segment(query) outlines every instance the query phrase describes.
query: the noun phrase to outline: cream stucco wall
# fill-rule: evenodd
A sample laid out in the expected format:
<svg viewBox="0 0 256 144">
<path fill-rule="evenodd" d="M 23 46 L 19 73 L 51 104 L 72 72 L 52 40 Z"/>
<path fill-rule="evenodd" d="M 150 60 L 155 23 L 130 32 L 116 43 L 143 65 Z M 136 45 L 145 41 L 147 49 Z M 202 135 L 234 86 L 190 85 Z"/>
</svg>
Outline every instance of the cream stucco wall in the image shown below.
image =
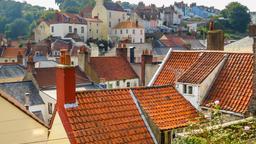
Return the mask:
<svg viewBox="0 0 256 144">
<path fill-rule="evenodd" d="M 36 121 L 25 113 L 1 97 L 0 98 L 0 111 L 1 115 L 0 120 L 0 143 L 3 144 L 8 144 L 29 143 L 36 142 L 39 144 L 46 144 L 47 140 L 48 132 L 48 128 L 47 128 L 38 122 Z"/>
<path fill-rule="evenodd" d="M 34 29 L 35 42 L 37 42 L 41 41 L 45 39 L 51 35 L 50 31 L 50 27 L 45 21 L 41 21 L 43 22 L 40 22 L 38 26 Z"/>
<path fill-rule="evenodd" d="M 118 41 L 119 40 L 126 40 L 128 37 L 131 38 L 131 43 L 144 43 L 145 41 L 145 32 L 144 28 L 125 28 L 121 29 L 113 29 L 111 35 L 113 36 L 111 37 L 116 37 Z"/>
<path fill-rule="evenodd" d="M 58 113 L 59 112 L 57 112 L 54 119 L 52 126 L 51 130 L 50 128 L 50 133 L 48 141 L 48 144 L 70 144 L 68 137 L 64 128 L 62 122 Z"/>
<path fill-rule="evenodd" d="M 102 22 L 99 22 L 87 21 L 87 27 L 88 25 L 87 32 L 88 36 L 86 37 L 96 39 L 102 39 L 103 37 L 103 33 L 102 35 L 101 28 Z"/>
</svg>

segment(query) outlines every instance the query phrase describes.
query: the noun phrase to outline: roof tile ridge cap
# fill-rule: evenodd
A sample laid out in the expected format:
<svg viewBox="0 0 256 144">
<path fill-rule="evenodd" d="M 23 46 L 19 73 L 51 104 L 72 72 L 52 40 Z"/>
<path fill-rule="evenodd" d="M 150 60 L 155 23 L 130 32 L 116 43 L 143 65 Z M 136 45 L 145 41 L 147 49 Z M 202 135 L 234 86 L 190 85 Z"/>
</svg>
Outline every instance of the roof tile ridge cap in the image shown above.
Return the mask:
<svg viewBox="0 0 256 144">
<path fill-rule="evenodd" d="M 202 55 L 206 52 L 199 52 L 200 54 L 198 56 L 197 60 L 195 61 L 194 62 L 188 69 L 184 71 L 182 75 L 177 79 L 177 82 L 180 82 L 181 78 L 190 70 L 196 66 L 199 61 L 203 58 Z M 183 81 L 183 83 L 184 83 L 184 82 Z"/>
</svg>

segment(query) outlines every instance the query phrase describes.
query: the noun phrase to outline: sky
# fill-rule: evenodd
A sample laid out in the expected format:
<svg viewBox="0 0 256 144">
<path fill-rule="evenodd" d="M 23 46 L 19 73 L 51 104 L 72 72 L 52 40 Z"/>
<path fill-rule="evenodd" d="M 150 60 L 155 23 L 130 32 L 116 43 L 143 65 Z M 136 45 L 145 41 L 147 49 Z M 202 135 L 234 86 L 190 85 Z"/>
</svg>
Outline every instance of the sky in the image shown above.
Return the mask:
<svg viewBox="0 0 256 144">
<path fill-rule="evenodd" d="M 199 5 L 212 6 L 219 9 L 224 9 L 227 4 L 234 1 L 237 1 L 244 5 L 246 5 L 250 10 L 251 11 L 256 11 L 256 0 L 183 0 L 186 3 L 191 4 L 189 3 L 195 2 Z M 175 1 L 179 2 L 182 1 L 182 0 L 120 0 L 123 1 L 128 1 L 131 3 L 136 3 L 136 5 L 139 1 L 143 1 L 143 2 L 148 5 L 152 3 L 155 4 L 160 7 L 161 6 L 163 5 L 168 6 L 171 4 L 175 3 L 173 2 Z M 15 0 L 17 1 L 21 1 L 21 2 L 25 1 L 30 4 L 35 5 L 43 6 L 49 8 L 53 8 L 57 9 L 58 8 L 54 1 L 56 0 Z M 116 1 L 118 0 L 113 0 Z"/>
</svg>

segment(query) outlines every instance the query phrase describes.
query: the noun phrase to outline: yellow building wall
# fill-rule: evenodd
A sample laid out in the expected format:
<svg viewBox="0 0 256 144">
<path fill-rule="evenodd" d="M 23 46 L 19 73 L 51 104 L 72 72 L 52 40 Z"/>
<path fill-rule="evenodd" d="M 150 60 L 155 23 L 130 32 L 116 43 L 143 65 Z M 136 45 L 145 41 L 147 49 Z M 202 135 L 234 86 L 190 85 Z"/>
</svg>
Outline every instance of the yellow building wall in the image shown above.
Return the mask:
<svg viewBox="0 0 256 144">
<path fill-rule="evenodd" d="M 50 27 L 46 22 L 42 21 L 34 30 L 35 37 L 35 41 L 37 42 L 41 41 L 45 39 L 51 35 L 50 31 Z"/>
<path fill-rule="evenodd" d="M 108 39 L 108 32 L 109 34 L 108 27 L 108 21 L 107 12 L 106 8 L 102 5 L 98 4 L 96 4 L 92 12 L 92 17 L 98 16 L 99 19 L 103 21 L 100 26 L 100 30 L 102 35 L 102 38 L 106 40 Z"/>
<path fill-rule="evenodd" d="M 103 35 L 104 36 L 101 31 L 103 29 L 101 28 L 102 22 L 90 22 L 90 20 L 87 24 L 88 28 L 88 33 L 87 31 L 88 35 L 88 38 L 90 38 L 90 37 L 94 39 L 103 39 Z"/>
<path fill-rule="evenodd" d="M 48 141 L 48 144 L 70 144 L 70 142 L 67 135 L 62 123 L 62 122 L 58 113 L 58 111 L 55 116 L 53 124 L 51 130 L 50 128 L 50 133 Z"/>
<path fill-rule="evenodd" d="M 12 104 L 7 101 L 1 97 L 0 98 L 0 115 L 1 113 L 0 120 L 0 143 L 3 144 L 11 144 L 30 143 L 35 142 L 38 144 L 46 144 L 47 142 L 48 132 L 48 128 L 45 127 L 39 123 L 22 111 Z"/>
</svg>

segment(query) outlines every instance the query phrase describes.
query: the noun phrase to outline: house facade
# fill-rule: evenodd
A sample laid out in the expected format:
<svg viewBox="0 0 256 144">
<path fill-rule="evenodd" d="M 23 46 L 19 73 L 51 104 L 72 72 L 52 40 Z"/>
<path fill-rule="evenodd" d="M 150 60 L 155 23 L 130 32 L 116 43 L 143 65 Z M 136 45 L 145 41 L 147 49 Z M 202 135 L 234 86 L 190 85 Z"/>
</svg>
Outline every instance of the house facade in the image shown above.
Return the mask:
<svg viewBox="0 0 256 144">
<path fill-rule="evenodd" d="M 99 20 L 101 19 L 95 18 L 85 18 L 85 19 L 87 22 L 87 32 L 88 36 L 87 36 L 88 38 L 97 39 L 102 39 L 103 37 L 101 30 L 101 26 L 103 22 L 104 21 Z"/>
<path fill-rule="evenodd" d="M 109 2 L 105 2 L 102 0 L 97 0 L 96 3 L 96 4 L 92 12 L 92 16 L 93 18 L 97 18 L 101 20 L 103 22 L 100 28 L 101 34 L 102 32 L 103 39 L 107 40 L 109 39 L 109 35 L 111 35 L 112 28 L 122 21 L 126 21 L 127 19 L 127 12 L 117 3 Z"/>
<path fill-rule="evenodd" d="M 47 38 L 51 35 L 50 27 L 50 23 L 49 22 L 45 20 L 42 20 L 38 22 L 38 24 L 34 30 L 34 40 L 35 42 L 39 42 Z"/>
</svg>

